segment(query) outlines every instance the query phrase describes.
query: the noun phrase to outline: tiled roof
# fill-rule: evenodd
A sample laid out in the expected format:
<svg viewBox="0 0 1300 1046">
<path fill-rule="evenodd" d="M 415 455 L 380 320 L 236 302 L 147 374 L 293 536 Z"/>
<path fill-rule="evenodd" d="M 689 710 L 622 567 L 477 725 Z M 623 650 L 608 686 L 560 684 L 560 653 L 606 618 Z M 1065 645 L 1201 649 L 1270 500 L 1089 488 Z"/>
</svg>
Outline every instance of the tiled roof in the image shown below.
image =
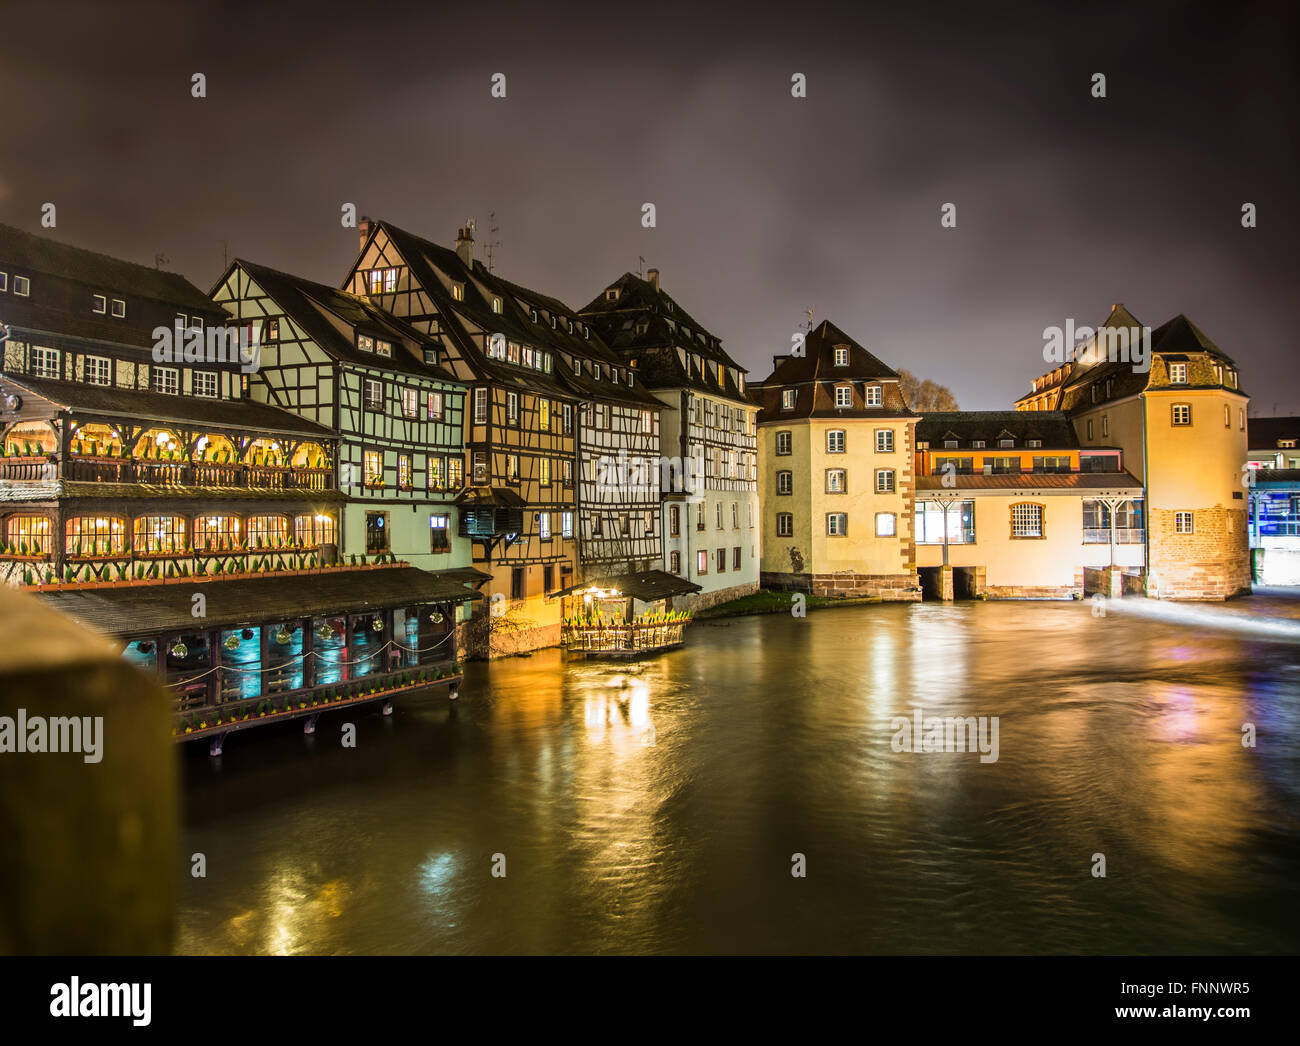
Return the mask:
<svg viewBox="0 0 1300 1046">
<path fill-rule="evenodd" d="M 407 566 L 360 569 L 324 570 L 291 576 L 275 576 L 229 580 L 188 578 L 184 584 L 120 585 L 96 589 L 36 593 L 48 606 L 66 613 L 86 626 L 106 634 L 123 637 L 199 630 L 192 614 L 192 597 L 197 591 L 206 597 L 206 614 L 200 630 L 238 628 L 273 620 L 358 613 L 393 606 L 482 599 L 482 595 L 465 587 L 465 580 Z"/>
<path fill-rule="evenodd" d="M 1025 490 L 1046 491 L 1141 490 L 1143 485 L 1128 472 L 1118 473 L 1028 473 L 997 475 L 920 476 L 915 479 L 917 491 L 976 490 L 1016 491 Z"/>
<path fill-rule="evenodd" d="M 1065 413 L 1054 411 L 965 411 L 961 412 L 933 412 L 924 414 L 917 425 L 916 440 L 929 442 L 931 450 L 942 449 L 944 439 L 958 439 L 959 448 L 969 448 L 973 441 L 984 440 L 986 450 L 998 450 L 997 440 L 1009 437 L 1016 439 L 1015 450 L 1026 449 L 1029 439 L 1041 440 L 1044 449 L 1075 448 L 1079 446 L 1074 427 Z"/>
<path fill-rule="evenodd" d="M 775 423 L 789 419 L 816 417 L 879 418 L 916 416 L 907 405 L 895 371 L 827 320 L 806 335 L 803 355 L 777 356 L 772 373 L 764 381 L 751 385 L 751 393 L 760 406 L 759 423 Z M 844 382 L 853 382 L 852 407 L 840 408 L 835 405 L 835 386 Z M 864 384 L 881 384 L 882 402 L 879 407 L 868 407 L 865 402 Z M 835 366 L 835 349 L 848 347 L 848 365 Z M 796 402 L 792 410 L 783 408 L 783 391 L 794 389 Z"/>
<path fill-rule="evenodd" d="M 623 360 L 635 362 L 639 378 L 648 388 L 660 389 L 684 387 L 744 402 L 750 399 L 730 373 L 744 374 L 746 370 L 726 353 L 719 338 L 708 331 L 665 292 L 647 280 L 626 272 L 579 312 Z M 724 367 L 724 380 L 718 381 L 717 365 Z M 608 291 L 618 291 L 615 301 L 608 300 Z M 698 356 L 703 364 L 697 368 L 690 357 Z M 683 364 L 679 351 L 687 356 Z"/>
<path fill-rule="evenodd" d="M 39 378 L 5 372 L 4 383 L 26 389 L 61 409 L 87 414 L 153 421 L 164 421 L 317 437 L 333 437 L 332 430 L 276 407 L 251 400 L 227 400 L 177 395 Z"/>
<path fill-rule="evenodd" d="M 425 345 L 440 346 L 441 339 L 434 335 L 427 335 L 358 295 L 238 258 L 231 268 L 241 267 L 311 339 L 320 349 L 339 361 L 361 366 L 388 370 L 451 382 L 455 380 L 451 372 L 424 362 L 423 349 Z M 354 337 L 357 331 L 393 341 L 394 349 L 390 358 L 359 350 Z M 353 336 L 346 336 L 339 329 L 338 322 L 352 329 Z M 218 281 L 217 288 L 226 283 L 230 270 Z"/>
<path fill-rule="evenodd" d="M 0 266 L 9 271 L 16 270 L 71 279 L 106 292 L 149 299 L 171 305 L 183 306 L 188 310 L 213 312 L 213 302 L 182 275 L 132 262 L 62 243 L 47 236 L 32 234 L 11 226 L 0 224 Z"/>
</svg>

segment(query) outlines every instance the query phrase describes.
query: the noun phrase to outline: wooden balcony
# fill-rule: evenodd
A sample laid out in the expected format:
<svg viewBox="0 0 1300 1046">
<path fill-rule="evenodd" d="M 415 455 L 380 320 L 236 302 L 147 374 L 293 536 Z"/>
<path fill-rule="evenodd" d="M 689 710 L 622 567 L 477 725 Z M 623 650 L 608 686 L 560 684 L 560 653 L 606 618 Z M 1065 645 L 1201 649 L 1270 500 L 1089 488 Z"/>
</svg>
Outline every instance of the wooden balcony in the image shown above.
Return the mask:
<svg viewBox="0 0 1300 1046">
<path fill-rule="evenodd" d="M 73 482 L 233 488 L 264 490 L 296 490 L 331 491 L 336 488 L 333 470 L 326 468 L 307 468 L 203 462 L 198 463 L 72 456 L 62 463 L 62 478 Z M 28 480 L 55 477 L 41 474 L 39 467 L 33 472 L 33 459 L 0 459 L 0 479 Z M 48 459 L 39 459 L 44 469 L 49 470 L 51 465 Z"/>
</svg>

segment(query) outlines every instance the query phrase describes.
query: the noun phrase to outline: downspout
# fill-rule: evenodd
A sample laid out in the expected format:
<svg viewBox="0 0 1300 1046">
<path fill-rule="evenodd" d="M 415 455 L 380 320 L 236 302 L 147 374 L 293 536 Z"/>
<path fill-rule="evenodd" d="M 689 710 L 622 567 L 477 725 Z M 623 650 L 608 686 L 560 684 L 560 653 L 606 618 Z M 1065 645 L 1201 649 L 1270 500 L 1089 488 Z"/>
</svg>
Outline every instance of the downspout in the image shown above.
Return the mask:
<svg viewBox="0 0 1300 1046">
<path fill-rule="evenodd" d="M 1148 597 L 1151 593 L 1151 575 L 1150 530 L 1152 519 L 1147 451 L 1147 432 L 1148 424 L 1145 392 L 1141 392 L 1138 397 L 1142 407 L 1142 452 L 1144 507 L 1144 560 L 1147 581 L 1146 588 Z"/>
</svg>

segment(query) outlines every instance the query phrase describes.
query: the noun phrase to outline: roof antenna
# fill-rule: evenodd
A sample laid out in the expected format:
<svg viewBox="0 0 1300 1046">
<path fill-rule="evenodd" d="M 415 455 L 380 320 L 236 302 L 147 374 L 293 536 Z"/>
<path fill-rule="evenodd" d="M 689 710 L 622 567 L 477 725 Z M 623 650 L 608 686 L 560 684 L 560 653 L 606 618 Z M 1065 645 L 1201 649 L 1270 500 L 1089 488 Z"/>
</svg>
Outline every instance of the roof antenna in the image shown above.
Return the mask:
<svg viewBox="0 0 1300 1046">
<path fill-rule="evenodd" d="M 644 279 L 644 269 L 646 260 L 643 256 L 638 256 L 639 263 L 637 273 L 639 279 Z"/>
<path fill-rule="evenodd" d="M 499 227 L 495 221 L 495 211 L 489 211 L 489 240 L 486 244 L 487 268 L 489 273 L 493 272 L 493 263 L 494 249 L 503 245 L 496 237 L 499 232 Z"/>
<path fill-rule="evenodd" d="M 807 332 L 811 332 L 813 325 L 814 307 L 810 305 L 805 311 L 807 318 L 804 325 L 804 330 Z"/>
</svg>

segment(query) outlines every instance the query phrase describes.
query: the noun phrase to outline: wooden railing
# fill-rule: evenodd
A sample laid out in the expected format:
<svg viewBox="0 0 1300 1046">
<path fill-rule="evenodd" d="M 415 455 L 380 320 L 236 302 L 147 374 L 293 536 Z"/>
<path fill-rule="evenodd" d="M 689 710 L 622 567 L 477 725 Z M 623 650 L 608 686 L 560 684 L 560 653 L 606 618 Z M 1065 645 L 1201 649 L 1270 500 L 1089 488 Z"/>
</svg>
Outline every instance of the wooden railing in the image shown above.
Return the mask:
<svg viewBox="0 0 1300 1046">
<path fill-rule="evenodd" d="M 562 636 L 563 645 L 572 650 L 590 653 L 631 654 L 655 651 L 682 644 L 687 621 L 660 623 L 641 623 L 601 625 L 589 624 L 565 626 Z"/>
<path fill-rule="evenodd" d="M 137 483 L 141 484 L 279 490 L 302 490 L 325 491 L 334 489 L 335 481 L 332 469 L 201 462 L 197 463 L 84 457 L 72 456 L 63 463 L 63 474 L 66 479 L 77 482 Z M 25 479 L 52 478 L 30 473 L 32 459 L 0 459 L 0 478 Z M 47 469 L 49 465 L 41 459 Z"/>
</svg>

